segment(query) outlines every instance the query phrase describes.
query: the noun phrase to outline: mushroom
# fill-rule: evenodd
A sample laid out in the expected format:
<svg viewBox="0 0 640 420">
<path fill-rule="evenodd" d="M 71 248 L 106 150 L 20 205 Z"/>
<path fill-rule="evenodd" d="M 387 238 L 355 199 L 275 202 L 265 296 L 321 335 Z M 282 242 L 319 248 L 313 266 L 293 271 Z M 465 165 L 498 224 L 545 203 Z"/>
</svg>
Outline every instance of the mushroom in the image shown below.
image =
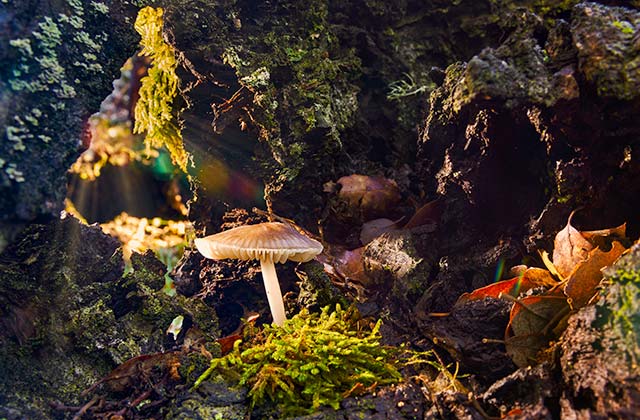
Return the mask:
<svg viewBox="0 0 640 420">
<path fill-rule="evenodd" d="M 202 238 L 195 238 L 195 246 L 201 254 L 207 258 L 218 259 L 234 258 L 244 260 L 259 259 L 261 266 L 261 271 L 274 324 L 282 326 L 286 318 L 282 296 L 274 264 L 283 263 L 289 260 L 300 262 L 309 261 L 323 250 L 322 244 L 301 234 L 289 225 L 277 222 L 270 222 L 253 225 L 245 225 Z"/>
</svg>

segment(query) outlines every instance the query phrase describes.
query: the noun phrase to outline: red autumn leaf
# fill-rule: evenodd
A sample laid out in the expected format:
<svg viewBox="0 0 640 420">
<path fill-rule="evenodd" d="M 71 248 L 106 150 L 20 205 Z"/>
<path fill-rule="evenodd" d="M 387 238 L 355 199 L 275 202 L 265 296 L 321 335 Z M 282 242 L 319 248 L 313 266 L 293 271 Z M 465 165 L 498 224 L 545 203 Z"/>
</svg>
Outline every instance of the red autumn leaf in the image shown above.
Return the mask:
<svg viewBox="0 0 640 420">
<path fill-rule="evenodd" d="M 484 287 L 479 288 L 471 292 L 461 295 L 457 302 L 457 304 L 473 300 L 480 300 L 488 297 L 499 298 L 501 294 L 516 297 L 521 293 L 537 286 L 537 285 L 527 278 L 523 276 L 497 282 Z"/>
<path fill-rule="evenodd" d="M 378 176 L 373 177 L 355 174 L 348 176 L 342 177 L 336 182 L 342 186 L 337 197 L 348 203 L 350 207 L 359 211 L 366 220 L 382 217 L 389 214 L 401 199 L 400 191 L 395 181 Z"/>
<path fill-rule="evenodd" d="M 517 297 L 519 294 L 538 286 L 551 287 L 557 284 L 553 279 L 550 273 L 546 270 L 538 268 L 528 268 L 525 266 L 520 266 L 520 275 L 510 279 L 497 282 L 487 286 L 477 289 L 470 293 L 465 293 L 459 298 L 457 303 L 462 303 L 471 300 L 479 300 L 488 297 L 499 298 L 501 294 Z"/>
<path fill-rule="evenodd" d="M 610 250 L 605 252 L 597 248 L 591 251 L 586 260 L 578 264 L 568 278 L 564 288 L 564 292 L 569 299 L 569 303 L 573 309 L 577 309 L 586 305 L 596 294 L 598 286 L 602 278 L 602 268 L 606 267 L 614 263 L 625 250 L 625 248 L 619 242 L 614 241 Z"/>
</svg>

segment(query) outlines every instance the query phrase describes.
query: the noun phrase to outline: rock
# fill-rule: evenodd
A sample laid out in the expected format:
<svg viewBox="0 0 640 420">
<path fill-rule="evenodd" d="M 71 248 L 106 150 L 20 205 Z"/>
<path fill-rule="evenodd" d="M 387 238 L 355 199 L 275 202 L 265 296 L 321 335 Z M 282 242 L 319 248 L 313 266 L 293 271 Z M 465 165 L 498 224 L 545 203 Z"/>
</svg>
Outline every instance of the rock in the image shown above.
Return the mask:
<svg viewBox="0 0 640 420">
<path fill-rule="evenodd" d="M 578 67 L 588 83 L 595 87 L 598 95 L 603 98 L 611 98 L 627 101 L 637 99 L 640 94 L 640 39 L 637 35 L 637 29 L 640 24 L 640 15 L 636 10 L 620 7 L 605 7 L 597 3 L 586 2 L 578 5 L 573 9 L 572 18 L 572 30 L 574 43 L 578 54 Z"/>
<path fill-rule="evenodd" d="M 373 285 L 382 285 L 383 287 L 402 288 L 420 293 L 429 277 L 432 261 L 420 255 L 416 249 L 416 240 L 409 231 L 395 231 L 382 234 L 366 245 L 362 258 L 365 272 L 372 280 Z"/>
</svg>

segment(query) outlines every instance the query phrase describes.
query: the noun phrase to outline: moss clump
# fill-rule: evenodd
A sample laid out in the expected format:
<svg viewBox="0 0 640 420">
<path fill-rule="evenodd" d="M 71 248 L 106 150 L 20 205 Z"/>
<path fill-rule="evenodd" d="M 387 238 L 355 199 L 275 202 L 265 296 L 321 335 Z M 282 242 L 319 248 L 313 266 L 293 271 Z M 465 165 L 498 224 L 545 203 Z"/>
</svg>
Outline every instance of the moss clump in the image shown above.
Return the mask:
<svg viewBox="0 0 640 420">
<path fill-rule="evenodd" d="M 163 8 L 145 7 L 139 11 L 135 24 L 135 29 L 142 37 L 140 43 L 142 47 L 141 55 L 151 57 L 152 63 L 147 76 L 142 78 L 138 101 L 135 110 L 135 120 L 134 133 L 146 133 L 145 144 L 148 148 L 154 148 L 167 147 L 173 162 L 186 173 L 188 157 L 183 145 L 181 131 L 172 112 L 172 104 L 178 92 L 179 82 L 176 72 L 177 62 L 174 49 L 164 41 L 162 34 L 163 22 Z"/>
<path fill-rule="evenodd" d="M 277 403 L 284 415 L 307 414 L 326 404 L 337 410 L 341 400 L 359 390 L 375 386 L 400 382 L 401 376 L 394 362 L 395 349 L 380 344 L 380 320 L 372 327 L 361 320 L 355 309 L 344 310 L 337 304 L 335 312 L 330 312 L 330 307 L 325 307 L 320 314 L 311 314 L 305 310 L 286 322 L 283 327 L 267 326 L 261 331 L 244 341 L 238 341 L 231 353 L 221 358 L 213 359 L 210 367 L 196 382 L 196 387 L 215 370 L 236 372 L 240 373 L 240 384 L 248 386 L 251 405 L 262 404 L 266 399 Z"/>
</svg>

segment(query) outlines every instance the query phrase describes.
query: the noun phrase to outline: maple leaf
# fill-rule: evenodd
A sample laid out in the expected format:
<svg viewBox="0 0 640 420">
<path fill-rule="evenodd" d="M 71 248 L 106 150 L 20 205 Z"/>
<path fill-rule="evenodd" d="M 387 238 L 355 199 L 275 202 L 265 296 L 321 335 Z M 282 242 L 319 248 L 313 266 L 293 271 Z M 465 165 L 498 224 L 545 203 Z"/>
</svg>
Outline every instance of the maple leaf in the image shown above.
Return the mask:
<svg viewBox="0 0 640 420">
<path fill-rule="evenodd" d="M 589 254 L 586 260 L 579 263 L 571 273 L 567 279 L 564 289 L 564 293 L 568 298 L 569 303 L 572 309 L 577 309 L 587 305 L 592 298 L 596 295 L 597 288 L 603 276 L 601 270 L 615 262 L 625 250 L 625 247 L 621 245 L 619 241 L 614 241 L 610 250 L 606 252 L 598 248 L 593 249 Z"/>
<path fill-rule="evenodd" d="M 579 231 L 571 225 L 571 220 L 575 212 L 574 210 L 569 217 L 566 227 L 557 234 L 554 241 L 553 262 L 551 263 L 548 258 L 548 254 L 543 250 L 541 254 L 543 261 L 551 273 L 558 276 L 563 279 L 568 278 L 571 274 L 580 264 L 588 259 L 592 251 L 597 248 L 603 249 L 608 248 L 614 239 L 624 239 L 626 232 L 626 223 L 616 227 L 591 231 Z"/>
</svg>

